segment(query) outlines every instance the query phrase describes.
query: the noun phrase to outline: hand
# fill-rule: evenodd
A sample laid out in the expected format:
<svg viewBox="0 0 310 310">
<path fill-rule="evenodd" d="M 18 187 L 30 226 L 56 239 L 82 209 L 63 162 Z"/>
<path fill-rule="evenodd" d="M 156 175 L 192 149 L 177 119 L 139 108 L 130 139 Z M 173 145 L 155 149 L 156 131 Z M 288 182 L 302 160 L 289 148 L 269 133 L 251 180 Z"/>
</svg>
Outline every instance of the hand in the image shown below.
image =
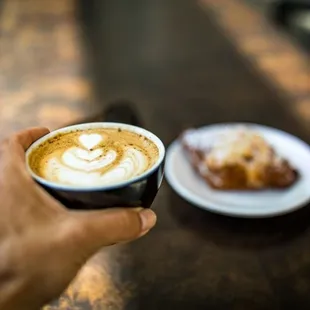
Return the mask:
<svg viewBox="0 0 310 310">
<path fill-rule="evenodd" d="M 0 288 L 0 310 L 38 309 L 46 303 L 59 296 L 66 288 L 85 262 L 102 247 L 120 242 L 129 241 L 140 237 L 147 233 L 156 223 L 156 215 L 149 209 L 108 209 L 101 211 L 72 211 L 67 209 L 36 184 L 32 179 L 26 169 L 25 162 L 25 150 L 36 140 L 41 136 L 48 133 L 48 129 L 36 128 L 23 131 L 11 137 L 0 144 Z"/>
</svg>

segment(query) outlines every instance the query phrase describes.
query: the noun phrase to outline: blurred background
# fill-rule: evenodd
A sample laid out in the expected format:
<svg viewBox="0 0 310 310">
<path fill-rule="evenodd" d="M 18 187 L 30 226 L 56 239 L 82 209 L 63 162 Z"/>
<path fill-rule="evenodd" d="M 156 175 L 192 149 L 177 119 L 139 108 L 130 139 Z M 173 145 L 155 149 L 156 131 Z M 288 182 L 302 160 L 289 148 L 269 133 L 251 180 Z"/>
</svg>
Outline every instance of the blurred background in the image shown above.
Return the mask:
<svg viewBox="0 0 310 310">
<path fill-rule="evenodd" d="M 309 102 L 309 71 L 308 62 L 310 50 L 310 19 L 309 4 L 307 0 L 237 0 L 215 1 L 207 0 L 193 1 L 183 0 L 133 1 L 117 0 L 113 1 L 85 0 L 44 1 L 36 0 L 0 0 L 0 63 L 1 137 L 21 128 L 33 125 L 42 125 L 54 128 L 77 121 L 100 112 L 105 105 L 116 99 L 128 99 L 144 107 L 141 112 L 149 125 L 153 122 L 169 121 L 168 114 L 156 121 L 153 113 L 165 114 L 164 106 L 156 105 L 158 100 L 173 104 L 183 92 L 179 87 L 190 89 L 196 82 L 196 88 L 185 93 L 178 103 L 197 98 L 208 101 L 210 112 L 217 113 L 223 100 L 227 100 L 220 93 L 229 91 L 235 86 L 234 96 L 236 102 L 244 102 L 249 85 L 242 84 L 245 77 L 240 71 L 252 71 L 251 76 L 256 93 L 261 93 L 255 79 L 266 84 L 267 88 L 274 88 L 274 94 L 280 91 L 284 98 L 280 105 L 288 105 L 294 114 L 307 123 L 310 119 Z M 254 90 L 252 98 L 246 98 L 246 105 L 255 105 L 258 100 Z M 244 116 L 240 105 L 240 115 L 230 118 L 252 118 L 249 114 Z M 231 75 L 230 70 L 236 70 L 238 83 Z M 233 55 L 231 62 L 225 54 Z M 201 119 L 193 122 L 213 121 Z M 203 91 L 198 90 L 200 84 Z"/>
<path fill-rule="evenodd" d="M 309 1 L 303 0 L 246 0 L 257 8 L 261 10 L 263 14 L 267 15 L 269 19 L 273 21 L 275 25 L 279 26 L 286 32 L 294 39 L 296 39 L 309 53 L 310 47 L 310 41 L 309 37 L 310 27 L 310 22 Z"/>
</svg>

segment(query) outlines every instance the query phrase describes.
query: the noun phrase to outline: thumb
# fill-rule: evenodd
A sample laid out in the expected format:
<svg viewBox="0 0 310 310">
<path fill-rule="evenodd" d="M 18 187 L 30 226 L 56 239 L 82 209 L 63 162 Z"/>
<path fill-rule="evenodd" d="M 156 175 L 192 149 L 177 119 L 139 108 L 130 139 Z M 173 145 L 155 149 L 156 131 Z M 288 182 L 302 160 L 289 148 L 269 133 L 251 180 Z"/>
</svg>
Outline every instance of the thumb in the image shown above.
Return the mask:
<svg viewBox="0 0 310 310">
<path fill-rule="evenodd" d="M 100 211 L 73 212 L 74 223 L 72 232 L 80 247 L 90 254 L 94 253 L 102 247 L 125 241 L 130 241 L 140 237 L 147 233 L 156 223 L 156 215 L 152 210 L 139 208 L 138 209 L 124 208 L 113 208 Z"/>
</svg>

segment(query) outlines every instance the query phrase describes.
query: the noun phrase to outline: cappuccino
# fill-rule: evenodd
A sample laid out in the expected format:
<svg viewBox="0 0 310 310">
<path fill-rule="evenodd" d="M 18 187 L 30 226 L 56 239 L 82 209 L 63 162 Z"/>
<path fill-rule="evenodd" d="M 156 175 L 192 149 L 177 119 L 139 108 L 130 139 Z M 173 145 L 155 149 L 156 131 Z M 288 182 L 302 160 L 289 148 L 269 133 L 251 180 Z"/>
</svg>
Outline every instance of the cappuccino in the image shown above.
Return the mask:
<svg viewBox="0 0 310 310">
<path fill-rule="evenodd" d="M 45 141 L 33 149 L 29 155 L 28 160 L 29 167 L 36 175 L 49 181 L 67 185 L 78 186 L 112 185 L 132 179 L 142 174 L 151 168 L 157 161 L 159 157 L 159 150 L 155 143 L 143 135 L 119 128 L 95 128 L 93 129 L 79 130 L 74 130 L 70 132 L 61 133 Z"/>
</svg>

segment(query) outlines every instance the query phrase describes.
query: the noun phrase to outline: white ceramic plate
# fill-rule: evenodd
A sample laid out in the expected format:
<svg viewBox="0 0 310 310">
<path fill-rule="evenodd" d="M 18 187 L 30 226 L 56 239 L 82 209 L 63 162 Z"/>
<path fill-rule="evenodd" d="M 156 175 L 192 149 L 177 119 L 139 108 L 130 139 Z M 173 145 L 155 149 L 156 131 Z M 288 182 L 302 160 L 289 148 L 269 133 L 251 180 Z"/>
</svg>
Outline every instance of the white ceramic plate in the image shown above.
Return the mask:
<svg viewBox="0 0 310 310">
<path fill-rule="evenodd" d="M 310 146 L 298 138 L 279 130 L 259 125 L 251 124 L 220 124 L 200 128 L 199 130 L 207 131 L 211 134 L 216 133 L 224 128 L 228 126 L 246 125 L 259 132 L 275 148 L 276 152 L 288 160 L 298 170 L 301 175 L 299 180 L 291 187 L 287 189 L 281 190 L 247 191 L 221 191 L 210 188 L 207 184 L 193 169 L 178 139 L 169 146 L 167 153 L 165 171 L 166 178 L 174 190 L 183 198 L 189 202 L 197 206 L 210 211 L 231 216 L 240 217 L 248 217 L 257 218 L 270 217 L 291 212 L 305 205 L 310 202 Z"/>
</svg>

